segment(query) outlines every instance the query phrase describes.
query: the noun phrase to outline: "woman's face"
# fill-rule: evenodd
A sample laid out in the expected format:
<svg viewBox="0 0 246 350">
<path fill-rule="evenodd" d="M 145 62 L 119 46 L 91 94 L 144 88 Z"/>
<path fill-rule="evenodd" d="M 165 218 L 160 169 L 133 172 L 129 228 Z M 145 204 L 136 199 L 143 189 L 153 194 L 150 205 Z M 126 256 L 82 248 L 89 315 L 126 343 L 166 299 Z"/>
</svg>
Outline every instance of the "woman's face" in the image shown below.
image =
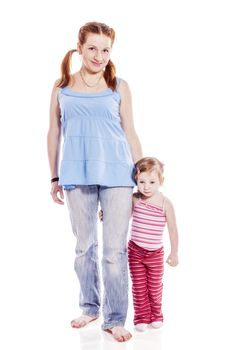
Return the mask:
<svg viewBox="0 0 246 350">
<path fill-rule="evenodd" d="M 90 73 L 95 73 L 99 72 L 105 68 L 110 58 L 111 48 L 112 43 L 110 38 L 102 34 L 88 34 L 87 40 L 83 46 L 78 43 L 78 49 L 82 56 L 83 64 Z"/>
</svg>

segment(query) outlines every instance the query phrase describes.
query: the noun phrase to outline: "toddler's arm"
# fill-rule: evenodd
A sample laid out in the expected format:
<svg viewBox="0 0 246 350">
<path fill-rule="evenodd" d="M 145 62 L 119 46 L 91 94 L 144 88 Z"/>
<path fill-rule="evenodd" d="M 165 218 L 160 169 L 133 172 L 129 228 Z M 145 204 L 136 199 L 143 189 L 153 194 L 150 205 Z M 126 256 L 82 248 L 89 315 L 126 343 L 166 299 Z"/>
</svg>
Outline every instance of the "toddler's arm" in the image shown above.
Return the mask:
<svg viewBox="0 0 246 350">
<path fill-rule="evenodd" d="M 171 252 L 166 261 L 169 265 L 175 267 L 178 263 L 178 233 L 174 208 L 171 202 L 168 198 L 165 197 L 165 210 L 166 214 L 167 224 L 169 235 L 171 248 Z"/>
</svg>

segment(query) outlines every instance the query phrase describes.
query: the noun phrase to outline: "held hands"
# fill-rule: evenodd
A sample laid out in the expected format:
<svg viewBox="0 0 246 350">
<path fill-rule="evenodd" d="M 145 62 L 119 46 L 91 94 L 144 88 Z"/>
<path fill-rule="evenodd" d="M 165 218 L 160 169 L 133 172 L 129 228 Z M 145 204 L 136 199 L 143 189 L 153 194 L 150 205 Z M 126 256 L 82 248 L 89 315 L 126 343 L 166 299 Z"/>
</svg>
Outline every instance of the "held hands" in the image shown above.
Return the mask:
<svg viewBox="0 0 246 350">
<path fill-rule="evenodd" d="M 51 191 L 50 193 L 54 202 L 58 204 L 63 205 L 64 203 L 64 197 L 63 188 L 57 184 L 59 183 L 57 182 L 53 182 L 51 186 Z M 58 195 L 59 193 L 59 197 Z"/>
<path fill-rule="evenodd" d="M 170 253 L 170 254 L 167 259 L 166 261 L 170 266 L 174 267 L 178 265 L 178 255 L 173 253 Z"/>
<path fill-rule="evenodd" d="M 98 214 L 100 222 L 101 221 L 103 221 L 103 212 L 101 209 Z"/>
</svg>

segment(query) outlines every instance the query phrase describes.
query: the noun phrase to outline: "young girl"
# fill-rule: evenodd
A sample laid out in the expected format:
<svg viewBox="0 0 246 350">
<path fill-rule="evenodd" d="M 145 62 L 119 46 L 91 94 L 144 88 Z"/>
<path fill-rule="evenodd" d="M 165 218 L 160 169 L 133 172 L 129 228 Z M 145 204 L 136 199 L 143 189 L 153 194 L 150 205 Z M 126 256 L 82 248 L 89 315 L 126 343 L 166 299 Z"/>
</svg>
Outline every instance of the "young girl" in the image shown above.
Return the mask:
<svg viewBox="0 0 246 350">
<path fill-rule="evenodd" d="M 134 310 L 134 321 L 135 329 L 142 332 L 150 325 L 155 328 L 160 328 L 163 323 L 163 316 L 161 308 L 163 287 L 162 280 L 164 267 L 163 230 L 167 222 L 171 247 L 171 252 L 167 259 L 167 263 L 174 268 L 178 263 L 178 234 L 173 206 L 170 200 L 162 194 L 159 190 L 164 181 L 163 174 L 163 165 L 158 159 L 147 157 L 141 159 L 136 163 L 135 172 L 135 179 L 137 183 L 138 191 L 133 196 L 132 224 L 128 249 L 128 257 L 132 286 Z M 102 220 L 102 211 L 100 216 Z"/>
<path fill-rule="evenodd" d="M 147 157 L 140 160 L 136 163 L 136 170 L 135 177 L 137 184 L 138 192 L 133 194 L 132 224 L 128 249 L 128 255 L 129 265 L 132 282 L 132 286 L 134 310 L 134 319 L 135 329 L 139 331 L 145 331 L 148 324 L 155 328 L 161 327 L 163 322 L 163 316 L 161 308 L 163 287 L 162 280 L 164 267 L 163 230 L 167 222 L 171 247 L 171 252 L 167 259 L 167 263 L 174 268 L 178 263 L 178 233 L 176 223 L 174 210 L 171 201 L 160 192 L 159 189 L 163 183 L 163 165 L 158 159 Z"/>
</svg>

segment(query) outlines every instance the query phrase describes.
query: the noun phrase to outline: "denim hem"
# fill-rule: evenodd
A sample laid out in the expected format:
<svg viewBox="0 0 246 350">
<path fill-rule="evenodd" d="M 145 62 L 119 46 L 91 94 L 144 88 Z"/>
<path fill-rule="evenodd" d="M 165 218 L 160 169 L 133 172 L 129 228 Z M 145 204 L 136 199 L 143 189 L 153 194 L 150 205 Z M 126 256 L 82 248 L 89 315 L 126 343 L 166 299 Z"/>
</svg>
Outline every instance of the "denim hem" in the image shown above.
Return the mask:
<svg viewBox="0 0 246 350">
<path fill-rule="evenodd" d="M 88 316 L 91 317 L 98 317 L 96 318 L 100 317 L 100 316 L 99 312 L 98 314 L 94 314 L 89 312 L 84 311 L 83 313 L 82 311 L 82 315 Z"/>
<path fill-rule="evenodd" d="M 121 321 L 117 321 L 109 323 L 105 323 L 100 327 L 104 330 L 110 329 L 116 326 L 120 326 L 124 327 L 125 322 Z"/>
</svg>

